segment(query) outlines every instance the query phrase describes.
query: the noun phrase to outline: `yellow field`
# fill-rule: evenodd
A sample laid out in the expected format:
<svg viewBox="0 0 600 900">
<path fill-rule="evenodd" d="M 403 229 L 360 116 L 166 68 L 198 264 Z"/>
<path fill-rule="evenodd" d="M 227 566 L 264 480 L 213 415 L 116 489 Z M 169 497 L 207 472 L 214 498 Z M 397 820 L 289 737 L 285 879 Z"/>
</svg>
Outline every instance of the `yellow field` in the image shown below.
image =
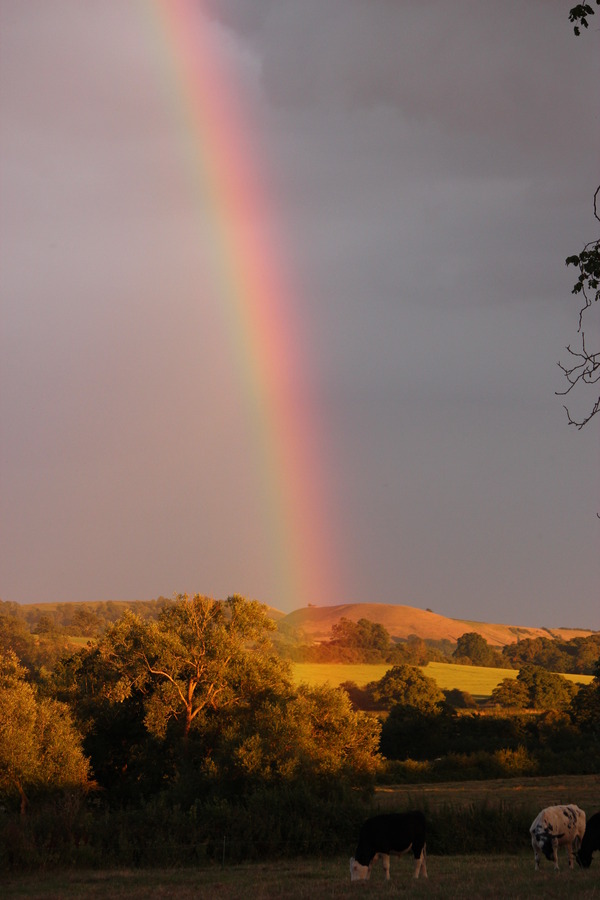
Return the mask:
<svg viewBox="0 0 600 900">
<path fill-rule="evenodd" d="M 426 675 L 435 679 L 441 690 L 457 689 L 469 692 L 476 699 L 484 699 L 490 696 L 493 689 L 505 678 L 516 678 L 518 670 L 455 665 L 447 663 L 430 662 L 427 666 L 421 668 Z M 297 684 L 306 683 L 312 686 L 328 683 L 335 688 L 345 681 L 352 681 L 361 687 L 372 681 L 378 680 L 392 667 L 388 664 L 365 664 L 293 663 L 292 668 L 294 680 Z M 567 679 L 580 683 L 588 683 L 592 681 L 592 675 L 564 675 Z"/>
</svg>

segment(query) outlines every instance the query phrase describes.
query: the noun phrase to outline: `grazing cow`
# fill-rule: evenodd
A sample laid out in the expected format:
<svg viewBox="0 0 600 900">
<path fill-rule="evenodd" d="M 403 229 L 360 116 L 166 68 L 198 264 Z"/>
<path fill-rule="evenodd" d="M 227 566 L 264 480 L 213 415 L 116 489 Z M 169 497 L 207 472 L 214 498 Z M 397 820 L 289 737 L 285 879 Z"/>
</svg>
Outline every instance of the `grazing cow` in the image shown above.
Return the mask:
<svg viewBox="0 0 600 900">
<path fill-rule="evenodd" d="M 418 878 L 421 871 L 427 879 L 425 832 L 425 817 L 421 811 L 413 811 L 401 814 L 380 814 L 365 821 L 360 829 L 358 845 L 350 863 L 351 881 L 369 879 L 373 864 L 378 857 L 382 858 L 385 876 L 389 881 L 390 854 L 399 855 L 411 849 L 415 860 L 414 878 Z"/>
<path fill-rule="evenodd" d="M 593 815 L 587 822 L 580 849 L 577 854 L 577 861 L 583 868 L 587 868 L 591 865 L 593 852 L 600 849 L 600 812 Z"/>
<path fill-rule="evenodd" d="M 547 807 L 540 812 L 530 827 L 530 831 L 535 860 L 535 869 L 539 870 L 540 850 L 549 861 L 554 860 L 554 868 L 558 871 L 558 847 L 566 844 L 569 861 L 569 867 L 573 869 L 574 859 L 574 851 L 578 852 L 586 827 L 586 817 L 584 812 L 574 804 Z"/>
</svg>

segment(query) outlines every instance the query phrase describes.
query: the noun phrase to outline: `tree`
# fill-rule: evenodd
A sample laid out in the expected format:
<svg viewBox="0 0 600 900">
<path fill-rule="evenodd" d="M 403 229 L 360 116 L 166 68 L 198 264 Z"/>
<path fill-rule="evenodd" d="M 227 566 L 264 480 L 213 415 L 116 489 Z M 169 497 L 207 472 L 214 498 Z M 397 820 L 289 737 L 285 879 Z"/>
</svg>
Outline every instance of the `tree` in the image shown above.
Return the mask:
<svg viewBox="0 0 600 900">
<path fill-rule="evenodd" d="M 516 679 L 527 688 L 528 694 L 528 708 L 537 709 L 568 709 L 574 695 L 579 690 L 577 686 L 562 676 L 548 671 L 538 666 L 529 665 L 522 667 Z"/>
<path fill-rule="evenodd" d="M 600 657 L 596 663 L 594 680 L 588 685 L 583 685 L 572 699 L 569 713 L 574 724 L 584 732 L 592 737 L 596 742 L 600 742 Z"/>
<path fill-rule="evenodd" d="M 365 618 L 361 618 L 355 623 L 343 616 L 339 622 L 333 625 L 331 631 L 331 644 L 363 650 L 373 650 L 381 655 L 389 650 L 390 642 L 389 633 L 383 625 L 371 621 Z"/>
<path fill-rule="evenodd" d="M 365 787 L 371 784 L 381 760 L 378 752 L 380 724 L 376 718 L 354 710 L 346 692 L 326 685 L 312 688 L 302 684 L 295 692 L 270 699 L 254 707 L 246 707 L 246 715 L 238 716 L 227 731 L 227 742 L 220 747 L 221 767 L 229 779 L 299 782 L 310 782 L 316 792 L 321 784 L 344 783 Z"/>
<path fill-rule="evenodd" d="M 584 329 L 584 316 L 600 298 L 600 239 L 595 239 L 585 245 L 579 253 L 567 257 L 566 266 L 573 265 L 579 268 L 579 276 L 571 292 L 583 298 L 583 304 L 580 308 L 578 330 L 580 337 L 580 347 L 574 350 L 569 344 L 566 349 L 571 359 L 568 364 L 558 364 L 569 385 L 564 391 L 556 391 L 557 395 L 562 396 L 569 394 L 578 386 L 593 386 L 595 399 L 587 412 L 574 419 L 566 405 L 568 423 L 581 430 L 600 410 L 600 397 L 595 386 L 600 382 L 600 350 L 590 349 L 586 343 L 586 337 Z M 580 24 L 583 28 L 588 29 L 588 18 L 596 13 L 589 3 L 579 4 L 570 9 L 569 19 L 574 25 L 574 34 L 580 36 Z M 594 217 L 599 221 L 598 201 L 600 190 L 599 185 L 594 193 L 593 204 Z M 600 0 L 596 0 L 596 5 L 600 5 Z"/>
<path fill-rule="evenodd" d="M 440 706 L 444 700 L 444 693 L 439 689 L 435 680 L 423 674 L 419 668 L 407 665 L 399 665 L 389 669 L 381 679 L 368 685 L 367 689 L 375 702 L 385 709 L 395 706 L 409 707 L 422 713 L 439 712 Z"/>
<path fill-rule="evenodd" d="M 90 785 L 89 763 L 82 752 L 80 736 L 74 728 L 68 708 L 63 704 L 53 700 L 39 697 L 33 687 L 26 680 L 26 671 L 12 651 L 0 653 L 0 794 L 8 803 L 18 801 L 22 815 L 26 812 L 33 794 L 47 793 L 67 789 L 86 790 Z"/>
<path fill-rule="evenodd" d="M 462 634 L 458 639 L 456 649 L 453 654 L 453 657 L 457 662 L 475 665 L 493 667 L 505 667 L 506 663 L 498 652 L 489 646 L 485 638 L 477 632 L 470 632 Z"/>
<path fill-rule="evenodd" d="M 515 678 L 504 678 L 493 690 L 491 696 L 491 704 L 505 708 L 526 708 L 529 704 L 529 691 L 527 685 Z"/>
<path fill-rule="evenodd" d="M 222 602 L 196 594 L 192 599 L 185 594 L 179 596 L 176 603 L 163 609 L 157 621 L 145 621 L 135 614 L 127 613 L 110 628 L 98 644 L 98 650 L 107 667 L 108 680 L 103 687 L 103 694 L 113 702 L 121 702 L 137 691 L 144 695 L 145 721 L 148 732 L 163 738 L 171 722 L 178 724 L 185 743 L 195 720 L 206 711 L 225 708 L 242 702 L 258 690 L 263 692 L 287 682 L 289 675 L 286 667 L 273 651 L 268 635 L 276 626 L 268 616 L 266 606 L 235 595 Z"/>
</svg>

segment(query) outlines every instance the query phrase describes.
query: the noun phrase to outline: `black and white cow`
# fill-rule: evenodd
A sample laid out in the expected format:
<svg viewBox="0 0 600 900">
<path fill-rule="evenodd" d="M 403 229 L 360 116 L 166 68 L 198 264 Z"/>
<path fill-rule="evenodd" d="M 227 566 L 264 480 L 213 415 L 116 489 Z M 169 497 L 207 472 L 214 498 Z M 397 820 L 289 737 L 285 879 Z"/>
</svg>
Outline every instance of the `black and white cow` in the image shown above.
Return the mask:
<svg viewBox="0 0 600 900">
<path fill-rule="evenodd" d="M 554 860 L 554 868 L 558 871 L 558 847 L 565 845 L 567 849 L 570 869 L 574 864 L 574 854 L 579 850 L 586 826 L 586 817 L 584 812 L 575 804 L 546 807 L 540 812 L 530 827 L 530 831 L 535 861 L 535 868 L 539 870 L 540 852 L 543 852 L 548 860 Z"/>
<path fill-rule="evenodd" d="M 600 849 L 600 811 L 589 818 L 586 825 L 585 832 L 582 839 L 581 846 L 577 854 L 577 861 L 583 868 L 587 868 L 591 865 L 593 852 Z"/>
<path fill-rule="evenodd" d="M 415 860 L 414 878 L 418 878 L 421 871 L 427 878 L 425 831 L 426 831 L 425 818 L 421 810 L 397 814 L 392 813 L 377 815 L 365 821 L 360 829 L 358 845 L 354 855 L 350 860 L 350 872 L 352 881 L 369 879 L 374 861 L 379 857 L 382 859 L 386 879 L 389 879 L 390 854 L 399 855 L 411 849 Z"/>
</svg>

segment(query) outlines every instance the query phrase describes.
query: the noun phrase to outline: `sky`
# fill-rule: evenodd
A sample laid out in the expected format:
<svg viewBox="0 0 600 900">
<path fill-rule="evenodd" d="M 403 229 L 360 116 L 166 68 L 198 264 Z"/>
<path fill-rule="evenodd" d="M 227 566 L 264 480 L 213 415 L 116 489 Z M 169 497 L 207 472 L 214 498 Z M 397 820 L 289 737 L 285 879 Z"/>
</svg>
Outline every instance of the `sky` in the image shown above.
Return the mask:
<svg viewBox="0 0 600 900">
<path fill-rule="evenodd" d="M 567 424 L 560 368 L 567 344 L 577 345 L 578 301 L 569 294 L 577 272 L 563 263 L 598 234 L 591 201 L 598 182 L 598 14 L 581 37 L 574 37 L 566 1 L 358 0 L 0 0 L 0 598 L 24 603 L 156 598 L 183 592 L 225 597 L 237 592 L 286 612 L 306 605 L 374 602 L 415 606 L 453 617 L 520 625 L 600 629 L 600 518 L 598 419 L 579 431 Z M 578 415 L 594 401 L 573 396 L 570 410 Z"/>
</svg>

